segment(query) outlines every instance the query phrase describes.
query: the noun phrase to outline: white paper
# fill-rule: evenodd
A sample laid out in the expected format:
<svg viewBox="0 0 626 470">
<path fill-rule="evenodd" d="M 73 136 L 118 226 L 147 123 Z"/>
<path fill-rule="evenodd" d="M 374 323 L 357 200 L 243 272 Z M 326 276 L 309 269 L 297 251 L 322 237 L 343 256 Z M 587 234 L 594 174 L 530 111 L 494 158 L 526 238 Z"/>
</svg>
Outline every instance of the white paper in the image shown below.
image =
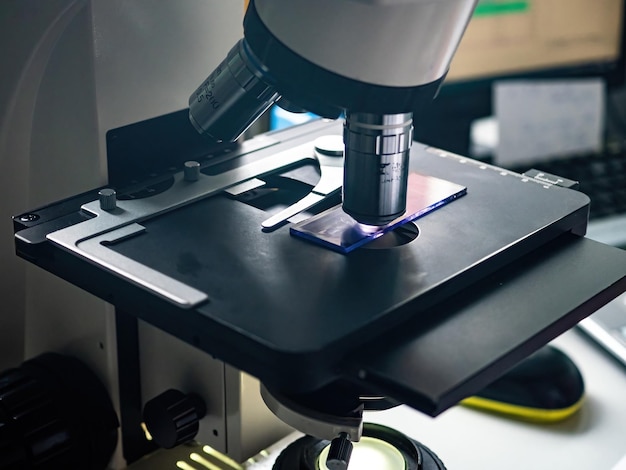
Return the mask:
<svg viewBox="0 0 626 470">
<path fill-rule="evenodd" d="M 555 156 L 565 156 L 577 153 L 600 151 L 602 147 L 605 107 L 605 91 L 604 82 L 599 78 L 568 80 L 543 80 L 539 81 L 523 80 L 497 82 L 494 86 L 494 109 L 499 129 L 498 143 L 495 154 L 495 162 L 500 165 L 516 165 Z"/>
</svg>

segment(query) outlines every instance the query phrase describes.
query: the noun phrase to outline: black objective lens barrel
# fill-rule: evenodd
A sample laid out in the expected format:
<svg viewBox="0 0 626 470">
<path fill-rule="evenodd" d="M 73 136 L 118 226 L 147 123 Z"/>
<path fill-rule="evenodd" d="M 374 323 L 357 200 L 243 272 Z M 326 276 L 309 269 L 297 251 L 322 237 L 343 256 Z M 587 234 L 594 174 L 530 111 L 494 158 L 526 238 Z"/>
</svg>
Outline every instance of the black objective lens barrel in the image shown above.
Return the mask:
<svg viewBox="0 0 626 470">
<path fill-rule="evenodd" d="M 234 141 L 266 110 L 280 97 L 264 67 L 256 58 L 243 38 L 231 49 L 226 58 L 197 89 L 189 98 L 189 116 L 191 122 L 199 133 L 208 135 L 217 141 Z"/>
<path fill-rule="evenodd" d="M 409 152 L 411 147 L 413 127 L 411 113 L 391 114 L 347 113 L 344 128 L 345 157 L 343 195 L 343 210 L 360 223 L 378 226 L 385 225 L 403 214 L 406 209 L 407 188 L 409 164 Z"/>
</svg>

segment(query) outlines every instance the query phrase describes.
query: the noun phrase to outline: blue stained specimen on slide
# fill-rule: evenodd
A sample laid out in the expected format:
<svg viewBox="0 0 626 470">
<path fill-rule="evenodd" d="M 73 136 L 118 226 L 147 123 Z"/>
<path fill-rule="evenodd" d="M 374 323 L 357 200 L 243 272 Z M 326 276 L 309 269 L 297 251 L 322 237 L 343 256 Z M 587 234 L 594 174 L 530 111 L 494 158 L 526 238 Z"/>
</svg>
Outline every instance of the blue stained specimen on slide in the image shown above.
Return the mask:
<svg viewBox="0 0 626 470">
<path fill-rule="evenodd" d="M 341 206 L 337 206 L 292 226 L 289 230 L 291 234 L 335 251 L 346 254 L 378 238 L 388 232 L 406 223 L 417 219 L 448 203 L 453 201 L 466 194 L 468 188 L 442 179 L 416 173 L 411 173 L 408 180 L 407 195 L 407 206 L 404 214 L 386 225 L 378 227 L 364 225 L 359 223 L 343 211 Z"/>
</svg>

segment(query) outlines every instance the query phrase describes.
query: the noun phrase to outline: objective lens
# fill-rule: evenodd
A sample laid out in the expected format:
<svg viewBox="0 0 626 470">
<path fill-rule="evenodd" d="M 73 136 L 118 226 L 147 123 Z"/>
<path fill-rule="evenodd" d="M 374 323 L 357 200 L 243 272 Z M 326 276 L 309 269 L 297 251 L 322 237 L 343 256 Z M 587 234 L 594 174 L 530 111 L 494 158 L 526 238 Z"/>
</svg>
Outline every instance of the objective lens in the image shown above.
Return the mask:
<svg viewBox="0 0 626 470">
<path fill-rule="evenodd" d="M 226 58 L 197 89 L 189 98 L 189 116 L 191 122 L 199 133 L 208 135 L 217 141 L 234 141 L 266 110 L 280 97 L 273 85 L 273 80 L 265 68 L 249 48 L 246 41 L 242 39 L 231 49 Z"/>
<path fill-rule="evenodd" d="M 361 224 L 377 226 L 385 225 L 403 214 L 406 208 L 409 156 L 413 130 L 411 113 L 383 115 L 364 113 L 347 113 L 344 127 L 345 157 L 344 167 L 343 210 Z"/>
</svg>

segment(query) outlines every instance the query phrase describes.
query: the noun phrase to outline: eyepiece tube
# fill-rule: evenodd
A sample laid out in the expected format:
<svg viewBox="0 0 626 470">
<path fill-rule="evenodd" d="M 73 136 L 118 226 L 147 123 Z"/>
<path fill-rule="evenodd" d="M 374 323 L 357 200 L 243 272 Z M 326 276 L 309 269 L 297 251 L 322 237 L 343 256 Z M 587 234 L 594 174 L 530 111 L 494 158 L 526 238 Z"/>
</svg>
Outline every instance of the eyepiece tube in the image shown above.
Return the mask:
<svg viewBox="0 0 626 470">
<path fill-rule="evenodd" d="M 413 134 L 412 113 L 388 114 L 351 113 L 347 112 L 344 127 L 344 138 L 345 148 L 343 198 L 343 210 L 361 224 L 380 226 L 385 225 L 403 214 L 406 209 L 407 188 L 409 164 L 409 153 Z"/>
<path fill-rule="evenodd" d="M 235 141 L 266 110 L 280 97 L 273 85 L 273 80 L 265 68 L 249 48 L 245 39 L 241 39 L 230 51 L 225 59 L 196 90 L 189 98 L 189 113 L 190 121 L 199 133 L 207 135 L 217 141 Z"/>
</svg>

